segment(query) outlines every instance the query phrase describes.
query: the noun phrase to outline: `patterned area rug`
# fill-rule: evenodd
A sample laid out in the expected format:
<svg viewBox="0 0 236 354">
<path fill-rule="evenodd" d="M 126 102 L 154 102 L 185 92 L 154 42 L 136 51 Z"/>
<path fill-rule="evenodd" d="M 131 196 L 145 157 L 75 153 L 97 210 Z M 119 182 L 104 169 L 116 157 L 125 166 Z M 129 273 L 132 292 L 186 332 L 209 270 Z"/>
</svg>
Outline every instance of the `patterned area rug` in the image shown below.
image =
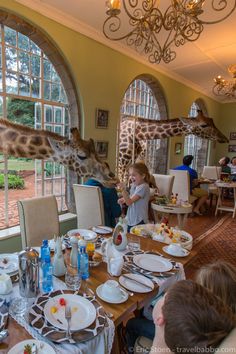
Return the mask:
<svg viewBox="0 0 236 354">
<path fill-rule="evenodd" d="M 208 230 L 194 240 L 194 248 L 197 252 L 197 254 L 185 268 L 186 277 L 192 279 L 193 279 L 197 270 L 202 266 L 220 259 L 230 262 L 236 266 L 236 259 L 235 255 L 236 251 L 236 220 L 232 219 L 231 215 L 225 215 L 213 226 Z"/>
</svg>

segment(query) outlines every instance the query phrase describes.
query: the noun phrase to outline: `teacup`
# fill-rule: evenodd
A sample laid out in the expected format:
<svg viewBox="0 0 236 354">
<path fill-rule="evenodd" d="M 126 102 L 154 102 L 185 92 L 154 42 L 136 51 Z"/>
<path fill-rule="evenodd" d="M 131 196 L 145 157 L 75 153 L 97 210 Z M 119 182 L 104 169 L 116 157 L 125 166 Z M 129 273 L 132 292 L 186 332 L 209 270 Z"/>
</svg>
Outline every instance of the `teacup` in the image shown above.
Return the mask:
<svg viewBox="0 0 236 354">
<path fill-rule="evenodd" d="M 12 290 L 12 282 L 10 276 L 6 274 L 1 274 L 0 277 L 0 294 L 2 295 L 9 294 Z"/>
<path fill-rule="evenodd" d="M 181 245 L 177 243 L 173 243 L 169 245 L 168 248 L 169 252 L 173 254 L 179 255 L 183 255 L 184 253 L 184 251 Z"/>
<path fill-rule="evenodd" d="M 120 289 L 119 284 L 117 281 L 113 280 L 108 280 L 103 284 L 102 289 L 102 295 L 106 298 L 112 300 L 117 300 L 121 298 L 122 294 L 121 290 Z"/>
</svg>

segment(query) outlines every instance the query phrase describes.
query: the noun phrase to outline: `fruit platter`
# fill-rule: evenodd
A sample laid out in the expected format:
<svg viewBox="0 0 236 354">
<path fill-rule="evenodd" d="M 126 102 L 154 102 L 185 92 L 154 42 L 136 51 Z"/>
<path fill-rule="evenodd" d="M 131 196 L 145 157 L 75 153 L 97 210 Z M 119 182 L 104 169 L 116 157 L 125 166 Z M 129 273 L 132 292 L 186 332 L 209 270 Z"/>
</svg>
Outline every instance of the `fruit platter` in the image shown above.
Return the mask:
<svg viewBox="0 0 236 354">
<path fill-rule="evenodd" d="M 181 244 L 182 247 L 188 250 L 192 250 L 192 236 L 188 233 L 182 230 L 177 229 L 179 228 L 169 227 L 166 223 L 163 223 L 159 224 L 150 224 L 138 225 L 131 228 L 130 233 L 138 236 L 149 237 L 156 241 L 158 241 L 166 244 L 177 243 Z"/>
</svg>

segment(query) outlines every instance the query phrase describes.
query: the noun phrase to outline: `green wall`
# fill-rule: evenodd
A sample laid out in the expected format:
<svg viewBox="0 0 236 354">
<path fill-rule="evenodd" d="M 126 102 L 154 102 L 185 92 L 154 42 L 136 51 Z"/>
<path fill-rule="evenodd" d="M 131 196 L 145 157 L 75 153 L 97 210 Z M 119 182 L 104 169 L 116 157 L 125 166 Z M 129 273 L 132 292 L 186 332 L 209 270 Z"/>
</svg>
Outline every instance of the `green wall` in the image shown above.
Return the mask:
<svg viewBox="0 0 236 354">
<path fill-rule="evenodd" d="M 220 104 L 196 91 L 162 74 L 155 70 L 159 66 L 153 66 L 153 69 L 130 58 L 89 38 L 39 14 L 11 0 L 0 0 L 0 7 L 15 13 L 41 29 L 55 44 L 65 59 L 69 67 L 74 78 L 81 106 L 82 126 L 83 133 L 86 138 L 91 137 L 97 140 L 104 140 L 109 141 L 109 152 L 108 161 L 113 169 L 115 165 L 116 138 L 116 131 L 119 118 L 120 107 L 124 93 L 131 82 L 138 76 L 142 74 L 149 74 L 155 77 L 159 82 L 164 91 L 167 101 L 168 106 L 169 118 L 181 116 L 187 116 L 192 102 L 198 98 L 202 98 L 207 108 L 209 116 L 214 117 L 217 123 L 219 116 Z M 95 129 L 95 112 L 96 108 L 108 109 L 110 114 L 109 129 Z M 176 165 L 183 158 L 174 154 L 174 146 L 175 142 L 183 142 L 182 138 L 170 139 L 169 162 L 170 166 Z M 214 160 L 215 151 L 213 149 L 210 160 Z"/>
</svg>

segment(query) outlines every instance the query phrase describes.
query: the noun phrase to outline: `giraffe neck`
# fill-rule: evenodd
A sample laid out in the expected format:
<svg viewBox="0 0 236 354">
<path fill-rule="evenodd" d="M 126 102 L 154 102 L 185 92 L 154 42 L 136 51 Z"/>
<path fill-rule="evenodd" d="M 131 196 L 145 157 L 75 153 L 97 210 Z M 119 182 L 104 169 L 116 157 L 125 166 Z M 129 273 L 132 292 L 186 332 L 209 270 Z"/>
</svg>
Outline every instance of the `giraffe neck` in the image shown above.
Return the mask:
<svg viewBox="0 0 236 354">
<path fill-rule="evenodd" d="M 0 120 L 0 152 L 9 156 L 30 158 L 35 159 L 45 159 L 52 160 L 56 159 L 54 152 L 49 143 L 48 138 L 50 136 L 57 137 L 59 141 L 64 138 L 55 134 L 45 131 L 39 131 L 26 127 L 16 124 L 11 123 L 5 120 Z"/>
<path fill-rule="evenodd" d="M 161 139 L 170 137 L 175 136 L 179 136 L 189 134 L 191 133 L 191 127 L 184 124 L 180 119 L 160 120 L 157 121 L 151 120 L 146 121 L 137 119 L 135 125 L 135 137 L 139 140 L 144 140 Z"/>
</svg>

